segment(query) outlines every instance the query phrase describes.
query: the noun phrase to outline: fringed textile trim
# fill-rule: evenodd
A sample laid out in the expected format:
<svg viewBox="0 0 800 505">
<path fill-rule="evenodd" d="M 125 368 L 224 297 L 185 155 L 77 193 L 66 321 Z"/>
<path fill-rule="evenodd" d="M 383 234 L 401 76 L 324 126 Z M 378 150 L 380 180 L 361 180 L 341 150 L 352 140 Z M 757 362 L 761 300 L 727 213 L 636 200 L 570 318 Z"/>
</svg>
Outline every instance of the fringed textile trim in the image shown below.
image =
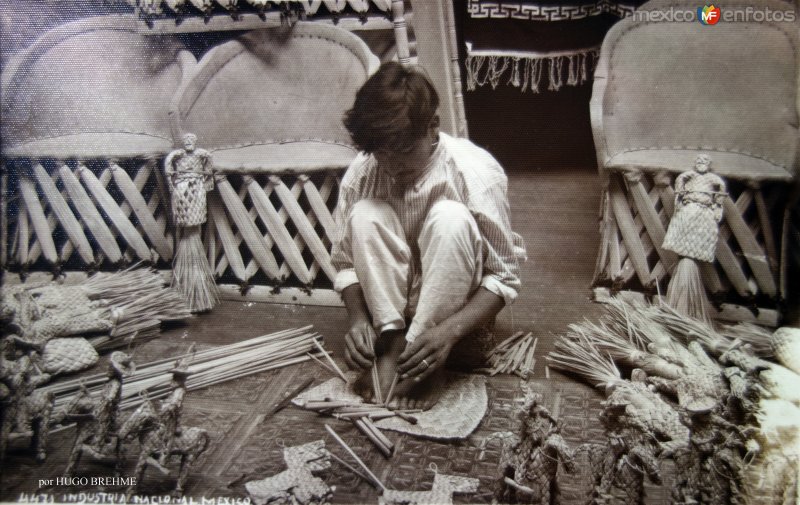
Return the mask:
<svg viewBox="0 0 800 505">
<path fill-rule="evenodd" d="M 632 15 L 636 9 L 636 5 L 609 0 L 599 0 L 595 2 L 578 5 L 538 5 L 533 3 L 527 4 L 519 1 L 513 2 L 469 0 L 468 7 L 468 12 L 471 18 L 480 19 L 484 18 L 501 19 L 519 19 L 535 21 L 561 21 L 582 19 L 607 13 L 622 18 Z"/>
<path fill-rule="evenodd" d="M 471 91 L 488 84 L 494 89 L 505 79 L 507 84 L 519 88 L 524 92 L 529 89 L 534 93 L 539 93 L 544 85 L 542 76 L 546 75 L 547 90 L 557 91 L 563 86 L 577 86 L 589 80 L 593 73 L 598 60 L 600 46 L 570 52 L 546 53 L 532 53 L 492 51 L 475 51 L 469 53 L 465 63 L 467 76 L 467 89 Z"/>
</svg>

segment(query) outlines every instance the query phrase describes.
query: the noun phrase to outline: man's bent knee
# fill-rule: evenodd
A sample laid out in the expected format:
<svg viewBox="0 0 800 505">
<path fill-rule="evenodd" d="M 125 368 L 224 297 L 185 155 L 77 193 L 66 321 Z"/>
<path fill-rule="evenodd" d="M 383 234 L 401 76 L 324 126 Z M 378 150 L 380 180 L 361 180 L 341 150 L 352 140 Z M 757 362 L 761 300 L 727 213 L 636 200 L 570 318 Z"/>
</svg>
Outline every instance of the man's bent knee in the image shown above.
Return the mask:
<svg viewBox="0 0 800 505">
<path fill-rule="evenodd" d="M 435 228 L 437 234 L 453 235 L 468 232 L 475 231 L 479 233 L 475 220 L 468 208 L 462 203 L 450 200 L 441 200 L 432 206 L 426 218 L 425 228 L 431 227 Z"/>
<path fill-rule="evenodd" d="M 396 214 L 392 208 L 387 202 L 376 199 L 363 199 L 354 204 L 351 208 L 349 219 L 351 227 L 355 230 L 368 232 L 376 224 L 387 224 L 394 223 L 398 221 Z"/>
</svg>

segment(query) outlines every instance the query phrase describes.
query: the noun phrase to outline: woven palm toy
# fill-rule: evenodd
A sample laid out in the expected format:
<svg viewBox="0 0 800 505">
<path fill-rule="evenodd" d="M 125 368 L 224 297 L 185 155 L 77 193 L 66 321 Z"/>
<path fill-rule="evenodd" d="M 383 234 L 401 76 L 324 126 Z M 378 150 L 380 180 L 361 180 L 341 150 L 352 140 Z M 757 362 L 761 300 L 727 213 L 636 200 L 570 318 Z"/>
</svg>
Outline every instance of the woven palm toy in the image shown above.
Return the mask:
<svg viewBox="0 0 800 505">
<path fill-rule="evenodd" d="M 327 486 L 323 480 L 312 474 L 329 468 L 331 456 L 325 445 L 324 439 L 302 445 L 287 448 L 283 451 L 288 470 L 262 480 L 246 482 L 245 487 L 256 505 L 263 505 L 267 503 L 324 503 L 331 496 L 333 489 Z"/>
<path fill-rule="evenodd" d="M 710 322 L 709 304 L 697 262 L 714 262 L 719 232 L 719 224 L 723 216 L 723 202 L 727 195 L 725 182 L 717 175 L 710 172 L 711 160 L 709 156 L 702 154 L 696 158 L 694 170 L 681 173 L 675 180 L 675 211 L 664 239 L 663 248 L 677 253 L 681 258 L 672 274 L 667 294 L 667 303 L 683 314 Z"/>
<path fill-rule="evenodd" d="M 99 357 L 97 352 L 93 346 L 85 338 L 55 338 L 46 343 L 42 357 L 44 371 L 51 374 L 69 373 L 79 371 L 91 367 L 98 361 Z"/>
<path fill-rule="evenodd" d="M 191 133 L 183 136 L 184 148 L 173 151 L 165 158 L 164 165 L 166 176 L 172 197 L 172 210 L 179 237 L 173 264 L 172 285 L 184 295 L 191 312 L 200 312 L 212 309 L 218 300 L 217 288 L 212 271 L 205 254 L 201 238 L 201 227 L 207 218 L 206 192 L 213 189 L 210 154 L 205 150 L 195 148 L 197 137 Z"/>
</svg>

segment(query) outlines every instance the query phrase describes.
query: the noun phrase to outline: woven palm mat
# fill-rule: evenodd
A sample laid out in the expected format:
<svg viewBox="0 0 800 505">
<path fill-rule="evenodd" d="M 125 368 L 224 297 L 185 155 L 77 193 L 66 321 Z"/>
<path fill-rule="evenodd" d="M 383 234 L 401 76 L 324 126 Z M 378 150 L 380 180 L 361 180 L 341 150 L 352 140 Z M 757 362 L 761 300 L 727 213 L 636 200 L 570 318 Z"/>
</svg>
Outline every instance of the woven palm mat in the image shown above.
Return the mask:
<svg viewBox="0 0 800 505">
<path fill-rule="evenodd" d="M 398 418 L 389 418 L 374 422 L 377 427 L 433 439 L 464 439 L 477 428 L 487 409 L 487 397 L 484 377 L 477 375 L 447 373 L 441 386 L 443 393 L 432 409 L 414 415 L 419 420 L 416 425 Z M 339 378 L 334 378 L 310 390 L 296 398 L 293 403 L 301 407 L 305 402 L 329 398 L 334 401 L 344 401 L 356 404 L 364 404 L 361 397 L 351 388 L 358 374 L 350 373 L 348 384 Z"/>
<path fill-rule="evenodd" d="M 517 377 L 499 376 L 486 378 L 487 410 L 477 428 L 465 440 L 449 441 L 428 440 L 402 433 L 384 432 L 395 444 L 395 455 L 390 459 L 384 458 L 364 435 L 352 424 L 291 406 L 267 418 L 265 412 L 308 377 L 315 377 L 317 385 L 326 382 L 332 375 L 321 376 L 320 368 L 310 363 L 255 375 L 187 394 L 181 423 L 207 429 L 212 440 L 209 449 L 193 467 L 186 484 L 186 495 L 196 497 L 246 497 L 244 482 L 278 474 L 286 468 L 282 449 L 324 438 L 329 450 L 352 464 L 352 458 L 326 433 L 325 423 L 333 427 L 388 488 L 402 490 L 430 490 L 434 475 L 432 468 L 444 474 L 478 478 L 481 484 L 475 494 L 454 496 L 456 503 L 491 503 L 498 482 L 501 445 L 500 440 L 486 441 L 492 433 L 520 430 L 518 414 L 522 402 L 521 382 Z M 562 433 L 571 448 L 588 441 L 600 441 L 603 432 L 598 420 L 602 396 L 581 384 L 561 378 L 530 380 L 529 385 L 544 396 L 544 404 L 562 421 Z M 75 436 L 71 429 L 51 436 L 48 460 L 41 466 L 35 466 L 29 454 L 17 450 L 11 451 L 4 465 L 1 501 L 16 500 L 22 492 L 43 492 L 36 479 L 61 477 Z M 329 469 L 319 475 L 329 486 L 337 486 L 332 498 L 333 503 L 377 503 L 376 490 L 335 461 Z M 577 475 L 560 475 L 563 504 L 583 504 L 589 488 L 588 468 L 582 466 Z M 174 487 L 174 480 L 153 469 L 147 469 L 140 494 L 164 495 Z M 112 476 L 113 469 L 87 459 L 78 468 L 78 476 Z M 669 503 L 669 479 L 664 486 L 647 488 L 647 503 Z M 137 453 L 135 444 L 129 446 L 122 476 L 132 475 Z M 97 489 L 74 487 L 67 491 L 74 492 Z M 179 344 L 174 351 L 186 351 Z M 170 466 L 177 471 L 177 461 Z"/>
</svg>

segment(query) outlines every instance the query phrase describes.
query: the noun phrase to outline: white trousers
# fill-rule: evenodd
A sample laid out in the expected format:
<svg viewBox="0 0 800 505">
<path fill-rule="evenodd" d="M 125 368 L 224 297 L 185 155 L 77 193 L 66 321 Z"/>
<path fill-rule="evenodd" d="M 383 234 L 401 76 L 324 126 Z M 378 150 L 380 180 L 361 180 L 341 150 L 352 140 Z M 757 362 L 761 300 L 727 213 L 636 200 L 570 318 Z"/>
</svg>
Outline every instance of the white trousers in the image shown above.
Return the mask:
<svg viewBox="0 0 800 505">
<path fill-rule="evenodd" d="M 482 238 L 478 225 L 466 206 L 458 202 L 446 200 L 435 203 L 426 216 L 417 241 L 419 258 L 415 258 L 398 216 L 388 203 L 373 198 L 358 201 L 352 208 L 346 226 L 344 239 L 350 247 L 354 268 L 377 332 L 405 328 L 407 319 L 411 320 L 406 335 L 409 342 L 463 308 L 480 284 L 482 277 Z"/>
</svg>

